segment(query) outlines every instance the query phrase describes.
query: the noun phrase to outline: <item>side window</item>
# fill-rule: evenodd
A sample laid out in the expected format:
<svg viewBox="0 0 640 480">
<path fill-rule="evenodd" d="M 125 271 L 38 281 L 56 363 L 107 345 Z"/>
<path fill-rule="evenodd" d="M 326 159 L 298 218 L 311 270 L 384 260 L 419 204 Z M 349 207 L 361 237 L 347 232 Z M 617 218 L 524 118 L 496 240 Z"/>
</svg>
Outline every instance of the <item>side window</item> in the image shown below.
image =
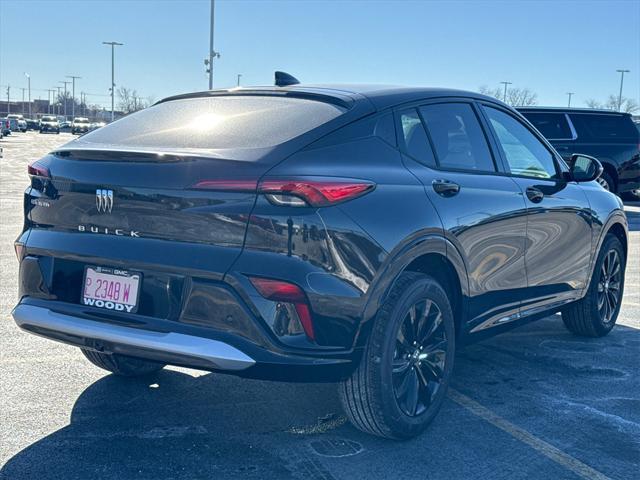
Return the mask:
<svg viewBox="0 0 640 480">
<path fill-rule="evenodd" d="M 471 106 L 464 103 L 451 103 L 449 104 L 438 104 L 423 106 L 420 110 L 434 146 L 438 165 L 444 169 L 469 170 L 475 171 L 492 172 L 496 170 L 486 139 L 478 120 Z"/>
<path fill-rule="evenodd" d="M 561 113 L 547 113 L 525 112 L 523 114 L 547 140 L 568 140 L 573 139 L 573 135 L 565 114 Z"/>
<path fill-rule="evenodd" d="M 418 113 L 414 108 L 400 113 L 400 118 L 406 153 L 418 161 L 430 167 L 435 167 L 436 163 L 430 144 L 423 125 Z"/>
<path fill-rule="evenodd" d="M 589 138 L 585 141 L 596 140 L 625 141 L 636 142 L 638 137 L 636 128 L 630 116 L 629 115 L 611 114 L 573 113 L 569 115 L 579 133 L 579 134 Z"/>
<path fill-rule="evenodd" d="M 552 153 L 537 139 L 533 133 L 518 120 L 502 111 L 491 107 L 483 106 L 492 126 L 512 174 L 517 175 L 538 178 L 553 178 L 557 176 L 556 167 Z"/>
</svg>

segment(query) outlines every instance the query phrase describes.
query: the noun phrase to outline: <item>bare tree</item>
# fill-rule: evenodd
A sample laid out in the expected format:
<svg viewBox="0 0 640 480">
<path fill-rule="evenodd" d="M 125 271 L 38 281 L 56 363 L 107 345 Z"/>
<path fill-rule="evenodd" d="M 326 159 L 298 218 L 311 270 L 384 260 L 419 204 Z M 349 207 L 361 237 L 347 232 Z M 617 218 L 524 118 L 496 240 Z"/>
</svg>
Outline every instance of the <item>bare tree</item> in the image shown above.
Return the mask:
<svg viewBox="0 0 640 480">
<path fill-rule="evenodd" d="M 537 104 L 537 94 L 528 88 L 511 87 L 507 91 L 506 103 L 513 106 L 528 106 Z M 500 87 L 492 88 L 485 85 L 478 89 L 479 93 L 496 98 L 505 102 L 504 91 Z"/>
<path fill-rule="evenodd" d="M 503 91 L 499 88 L 492 88 L 485 85 L 483 85 L 479 87 L 478 92 L 484 95 L 485 95 L 500 99 L 500 100 L 504 100 L 504 98 Z"/>
<path fill-rule="evenodd" d="M 528 88 L 512 88 L 507 90 L 507 103 L 513 106 L 529 106 L 537 104 L 537 94 Z"/>
<path fill-rule="evenodd" d="M 150 101 L 138 95 L 136 90 L 125 87 L 121 87 L 117 90 L 118 100 L 118 106 L 120 110 L 127 114 L 142 110 L 150 105 Z"/>
<path fill-rule="evenodd" d="M 610 94 L 606 101 L 602 102 L 592 99 L 587 100 L 586 104 L 588 108 L 603 109 L 618 111 L 618 95 Z M 627 97 L 622 97 L 622 100 L 619 111 L 627 113 L 634 113 L 640 110 L 640 106 L 635 99 Z"/>
</svg>

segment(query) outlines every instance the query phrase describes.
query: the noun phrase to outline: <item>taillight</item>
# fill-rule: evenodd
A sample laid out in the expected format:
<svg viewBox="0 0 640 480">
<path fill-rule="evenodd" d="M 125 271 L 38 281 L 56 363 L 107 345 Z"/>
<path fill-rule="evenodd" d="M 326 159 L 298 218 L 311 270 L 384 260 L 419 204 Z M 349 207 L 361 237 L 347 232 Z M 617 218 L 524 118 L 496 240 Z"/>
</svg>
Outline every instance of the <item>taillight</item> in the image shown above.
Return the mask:
<svg viewBox="0 0 640 480">
<path fill-rule="evenodd" d="M 270 202 L 275 205 L 297 207 L 303 207 L 307 206 L 318 207 L 328 206 L 354 199 L 371 191 L 375 188 L 375 183 L 361 180 L 334 178 L 302 177 L 293 179 L 277 178 L 268 178 L 258 182 L 254 180 L 240 179 L 210 180 L 202 180 L 195 184 L 192 188 L 225 191 L 248 192 L 257 192 L 265 195 Z"/>
<path fill-rule="evenodd" d="M 315 334 L 311 314 L 306 296 L 300 287 L 294 284 L 278 280 L 256 277 L 251 277 L 250 281 L 259 293 L 266 299 L 293 305 L 299 321 L 305 333 L 309 339 L 315 340 Z"/>
<path fill-rule="evenodd" d="M 276 205 L 299 206 L 309 205 L 315 207 L 329 206 L 335 204 L 356 198 L 367 193 L 375 188 L 374 184 L 370 182 L 349 180 L 321 180 L 299 179 L 294 180 L 282 179 L 267 179 L 259 183 L 258 191 L 266 195 L 269 200 Z"/>
<path fill-rule="evenodd" d="M 28 174 L 34 176 L 50 178 L 50 174 L 49 169 L 38 163 L 38 161 L 32 161 L 28 166 Z"/>
<path fill-rule="evenodd" d="M 25 251 L 25 245 L 19 242 L 14 242 L 14 247 L 17 258 L 19 262 L 23 259 Z"/>
</svg>

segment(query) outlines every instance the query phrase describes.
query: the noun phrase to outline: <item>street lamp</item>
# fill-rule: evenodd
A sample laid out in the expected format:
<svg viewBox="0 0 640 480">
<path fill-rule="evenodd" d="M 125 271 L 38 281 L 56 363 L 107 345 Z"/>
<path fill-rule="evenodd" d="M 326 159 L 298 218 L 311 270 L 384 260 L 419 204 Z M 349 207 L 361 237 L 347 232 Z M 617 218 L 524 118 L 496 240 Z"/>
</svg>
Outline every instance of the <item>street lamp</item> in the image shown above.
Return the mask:
<svg viewBox="0 0 640 480">
<path fill-rule="evenodd" d="M 55 90 L 53 89 L 47 89 L 48 95 L 48 104 L 47 113 L 49 114 L 54 113 L 51 111 L 52 103 L 53 103 L 52 100 L 53 95 L 52 95 Z"/>
<path fill-rule="evenodd" d="M 26 88 L 22 87 L 20 87 L 20 89 L 22 92 L 22 102 L 21 107 L 23 116 L 25 113 L 25 108 L 24 104 L 25 100 L 25 92 Z"/>
<path fill-rule="evenodd" d="M 568 96 L 568 107 L 572 106 L 571 105 L 571 100 L 572 96 L 576 93 L 574 92 L 568 92 L 566 93 Z"/>
<path fill-rule="evenodd" d="M 214 22 L 215 4 L 215 0 L 211 0 L 210 19 L 210 36 L 209 55 L 207 60 L 206 58 L 204 64 L 208 67 L 209 81 L 209 90 L 213 89 L 213 62 L 214 58 L 219 58 L 220 54 L 214 50 Z"/>
<path fill-rule="evenodd" d="M 24 75 L 27 77 L 28 81 L 28 91 L 29 111 L 29 116 L 31 119 L 32 114 L 31 95 L 30 79 L 30 75 L 28 73 L 24 72 Z"/>
<path fill-rule="evenodd" d="M 621 73 L 621 77 L 619 94 L 618 103 L 618 111 L 620 111 L 621 110 L 623 86 L 624 74 L 630 72 L 630 70 L 626 69 L 619 69 L 615 71 L 619 72 L 617 73 Z"/>
<path fill-rule="evenodd" d="M 512 82 L 502 81 L 503 82 L 499 82 L 504 85 L 504 102 L 507 103 L 507 87 L 512 84 Z"/>
<path fill-rule="evenodd" d="M 109 45 L 111 46 L 111 105 L 111 121 L 115 120 L 114 119 L 114 98 L 115 91 L 114 68 L 114 54 L 115 46 L 121 46 L 125 44 L 113 41 L 111 42 L 102 42 L 102 44 Z"/>
<path fill-rule="evenodd" d="M 239 88 L 240 84 L 240 80 L 242 76 L 242 74 L 237 74 L 237 85 Z"/>
<path fill-rule="evenodd" d="M 67 75 L 66 78 L 71 78 L 72 80 L 72 117 L 76 118 L 75 117 L 75 80 L 77 79 L 81 79 L 82 77 L 71 75 Z"/>
<path fill-rule="evenodd" d="M 67 119 L 67 85 L 72 82 L 66 81 L 60 81 L 58 82 L 64 84 L 64 115 L 66 121 Z"/>
</svg>

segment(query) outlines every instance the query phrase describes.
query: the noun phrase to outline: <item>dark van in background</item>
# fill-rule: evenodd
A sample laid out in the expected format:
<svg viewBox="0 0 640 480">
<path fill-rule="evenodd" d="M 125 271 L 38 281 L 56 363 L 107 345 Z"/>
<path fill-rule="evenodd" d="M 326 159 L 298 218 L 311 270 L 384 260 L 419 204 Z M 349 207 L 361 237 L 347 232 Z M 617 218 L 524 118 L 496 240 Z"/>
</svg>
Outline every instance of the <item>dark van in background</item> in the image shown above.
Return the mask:
<svg viewBox="0 0 640 480">
<path fill-rule="evenodd" d="M 624 193 L 640 198 L 640 133 L 636 127 L 630 114 L 615 112 L 608 110 L 580 109 L 571 108 L 525 107 L 517 109 L 547 138 L 568 163 L 573 153 L 581 153 L 596 157 L 603 165 L 604 171 L 599 180 L 604 188 L 620 195 Z"/>
</svg>

